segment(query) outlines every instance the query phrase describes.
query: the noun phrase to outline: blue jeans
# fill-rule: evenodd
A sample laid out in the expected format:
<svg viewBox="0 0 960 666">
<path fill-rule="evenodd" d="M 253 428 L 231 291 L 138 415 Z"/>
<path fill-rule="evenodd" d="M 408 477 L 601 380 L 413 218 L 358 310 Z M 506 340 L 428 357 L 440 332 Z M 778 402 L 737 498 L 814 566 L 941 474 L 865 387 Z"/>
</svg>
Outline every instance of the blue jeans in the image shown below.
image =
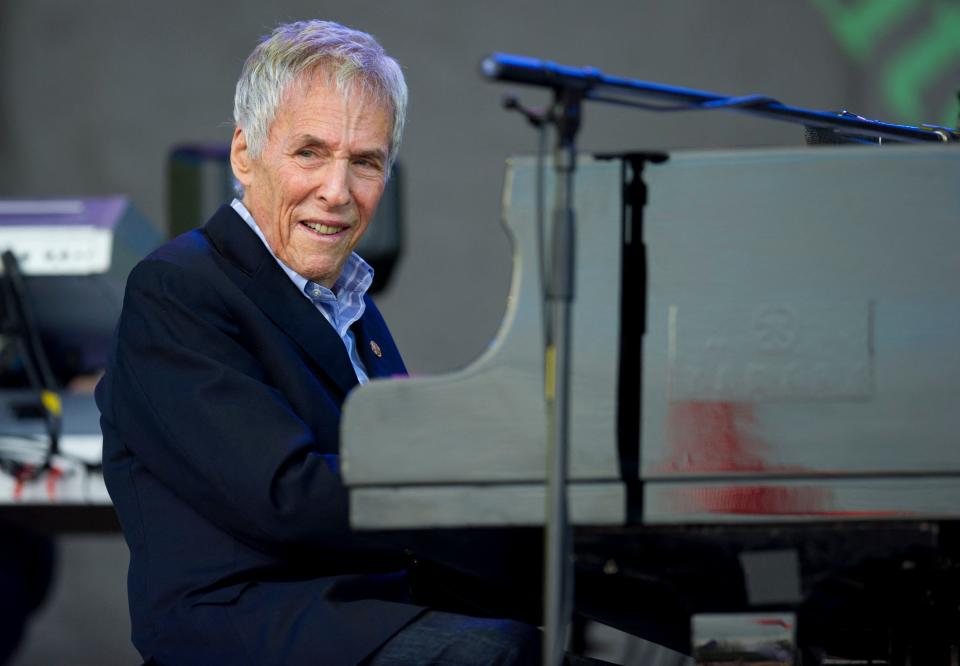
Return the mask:
<svg viewBox="0 0 960 666">
<path fill-rule="evenodd" d="M 428 611 L 395 635 L 364 662 L 365 666 L 535 666 L 541 663 L 541 632 L 529 624 L 513 620 L 481 618 L 437 611 Z"/>
</svg>

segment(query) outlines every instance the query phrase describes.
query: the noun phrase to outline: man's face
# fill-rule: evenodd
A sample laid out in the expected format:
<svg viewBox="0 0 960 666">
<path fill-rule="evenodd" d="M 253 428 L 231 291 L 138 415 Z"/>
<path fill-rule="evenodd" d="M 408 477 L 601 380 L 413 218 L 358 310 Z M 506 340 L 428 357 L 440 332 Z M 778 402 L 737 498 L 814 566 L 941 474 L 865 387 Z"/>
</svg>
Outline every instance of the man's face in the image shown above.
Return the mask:
<svg viewBox="0 0 960 666">
<path fill-rule="evenodd" d="M 300 275 L 330 288 L 339 276 L 344 263 L 363 235 L 383 193 L 393 115 L 379 103 L 360 94 L 341 95 L 320 72 L 313 72 L 291 85 L 280 104 L 261 156 L 255 160 L 250 156 L 243 130 L 235 129 L 231 151 L 231 159 L 235 175 L 244 188 L 244 204 L 250 211 L 277 257 Z"/>
</svg>

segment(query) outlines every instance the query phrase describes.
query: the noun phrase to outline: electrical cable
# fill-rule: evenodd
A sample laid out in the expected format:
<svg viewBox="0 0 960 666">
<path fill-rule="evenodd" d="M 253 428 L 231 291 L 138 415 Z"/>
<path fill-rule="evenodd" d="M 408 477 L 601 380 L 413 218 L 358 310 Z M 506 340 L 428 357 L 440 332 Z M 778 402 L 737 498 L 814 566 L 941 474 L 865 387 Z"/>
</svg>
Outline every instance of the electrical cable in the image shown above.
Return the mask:
<svg viewBox="0 0 960 666">
<path fill-rule="evenodd" d="M 654 104 L 593 93 L 588 93 L 585 99 L 650 111 L 661 112 L 703 111 L 710 110 L 761 107 L 773 104 L 782 104 L 778 100 L 764 95 L 752 95 L 736 97 L 725 97 L 703 102 L 683 104 Z"/>
<path fill-rule="evenodd" d="M 547 139 L 547 123 L 541 123 L 538 128 L 538 141 L 536 163 L 535 213 L 537 229 L 537 243 L 541 288 L 546 284 L 547 274 L 546 258 L 547 254 L 545 242 L 546 234 L 545 203 L 545 191 Z M 552 344 L 552 340 L 548 339 L 550 328 L 548 321 L 549 313 L 545 298 L 541 304 L 542 329 L 544 334 L 545 348 Z"/>
<path fill-rule="evenodd" d="M 2 281 L 5 311 L 4 332 L 15 336 L 28 380 L 32 388 L 36 390 L 43 414 L 48 444 L 40 465 L 21 465 L 13 460 L 12 467 L 19 468 L 15 474 L 20 479 L 32 480 L 51 468 L 52 457 L 59 454 L 59 442 L 62 426 L 62 403 L 56 389 L 56 384 L 25 289 L 23 275 L 16 257 L 9 249 L 0 254 L 3 270 Z M 8 465 L 4 463 L 3 468 L 7 469 Z"/>
</svg>

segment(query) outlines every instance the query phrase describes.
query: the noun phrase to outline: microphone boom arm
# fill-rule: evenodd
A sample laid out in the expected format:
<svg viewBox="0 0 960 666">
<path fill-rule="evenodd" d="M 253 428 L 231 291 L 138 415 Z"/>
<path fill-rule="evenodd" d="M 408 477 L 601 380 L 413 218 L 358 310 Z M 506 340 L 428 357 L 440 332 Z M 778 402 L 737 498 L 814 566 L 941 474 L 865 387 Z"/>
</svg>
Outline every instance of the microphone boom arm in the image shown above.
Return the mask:
<svg viewBox="0 0 960 666">
<path fill-rule="evenodd" d="M 960 129 L 928 125 L 919 127 L 889 123 L 868 119 L 846 112 L 833 113 L 789 106 L 768 97 L 732 97 L 709 92 L 607 75 L 595 68 L 576 68 L 513 54 L 493 53 L 481 61 L 481 71 L 485 77 L 494 80 L 556 89 L 577 89 L 585 99 L 655 110 L 706 110 L 716 108 L 727 108 L 782 121 L 791 122 L 817 128 L 832 128 L 846 133 L 875 136 L 902 142 L 944 142 L 960 140 Z M 684 106 L 657 107 L 634 101 L 629 98 L 650 98 Z"/>
</svg>

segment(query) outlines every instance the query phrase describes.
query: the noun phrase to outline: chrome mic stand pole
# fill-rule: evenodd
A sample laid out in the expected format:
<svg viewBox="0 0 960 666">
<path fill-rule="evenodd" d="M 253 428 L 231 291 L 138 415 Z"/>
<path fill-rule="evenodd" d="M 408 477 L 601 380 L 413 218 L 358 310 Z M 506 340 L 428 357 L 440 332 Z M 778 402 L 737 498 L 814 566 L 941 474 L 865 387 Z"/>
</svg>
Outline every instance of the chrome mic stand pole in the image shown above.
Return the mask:
<svg viewBox="0 0 960 666">
<path fill-rule="evenodd" d="M 543 665 L 558 666 L 563 663 L 573 590 L 571 532 L 568 515 L 567 495 L 570 395 L 571 324 L 575 279 L 575 215 L 573 205 L 574 176 L 576 164 L 575 137 L 580 125 L 583 90 L 571 87 L 556 88 L 550 119 L 557 129 L 557 143 L 554 156 L 556 178 L 554 206 L 549 240 L 551 249 L 546 290 L 548 317 L 547 345 L 545 357 L 545 388 L 548 417 L 547 440 L 547 503 L 546 510 L 544 644 Z"/>
</svg>

